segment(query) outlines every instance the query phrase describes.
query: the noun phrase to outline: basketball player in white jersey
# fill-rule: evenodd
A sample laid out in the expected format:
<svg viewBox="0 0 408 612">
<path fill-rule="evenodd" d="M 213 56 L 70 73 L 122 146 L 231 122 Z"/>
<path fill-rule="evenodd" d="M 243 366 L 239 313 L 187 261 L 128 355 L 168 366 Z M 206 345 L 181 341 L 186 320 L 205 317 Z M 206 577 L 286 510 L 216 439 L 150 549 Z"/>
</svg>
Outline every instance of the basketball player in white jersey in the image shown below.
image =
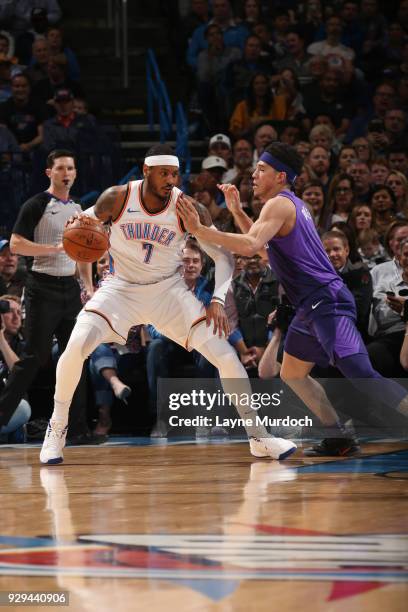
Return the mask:
<svg viewBox="0 0 408 612">
<path fill-rule="evenodd" d="M 156 145 L 149 150 L 143 166 L 144 179 L 108 189 L 101 195 L 93 208 L 84 212 L 110 225 L 110 254 L 113 270 L 80 313 L 66 349 L 57 365 L 54 409 L 47 431 L 40 456 L 41 463 L 57 464 L 62 462 L 70 404 L 80 376 L 84 359 L 101 343 L 112 342 L 125 343 L 129 328 L 137 324 L 152 324 L 164 335 L 190 350 L 195 349 L 219 370 L 225 392 L 250 394 L 251 390 L 245 369 L 225 337 L 229 332 L 227 318 L 224 311 L 224 301 L 232 276 L 234 264 L 231 255 L 219 247 L 200 244 L 215 262 L 215 289 L 210 305 L 206 308 L 187 287 L 179 272 L 181 261 L 181 251 L 187 235 L 176 212 L 176 203 L 182 192 L 176 187 L 179 177 L 179 161 L 168 145 Z M 284 459 L 297 448 L 291 441 L 271 437 L 263 426 L 256 424 L 256 413 L 246 405 L 236 405 L 240 418 L 252 420 L 252 425 L 246 427 L 249 438 L 251 452 L 254 456 Z M 197 203 L 202 222 L 210 227 L 211 218 L 207 210 Z"/>
</svg>

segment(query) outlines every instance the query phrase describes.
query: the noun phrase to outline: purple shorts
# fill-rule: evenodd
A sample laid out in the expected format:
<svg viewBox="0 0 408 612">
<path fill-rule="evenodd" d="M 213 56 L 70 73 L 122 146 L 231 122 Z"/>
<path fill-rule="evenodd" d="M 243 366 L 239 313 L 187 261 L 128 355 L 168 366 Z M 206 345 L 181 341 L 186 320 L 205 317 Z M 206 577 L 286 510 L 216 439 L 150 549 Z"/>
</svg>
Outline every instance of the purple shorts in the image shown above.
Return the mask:
<svg viewBox="0 0 408 612">
<path fill-rule="evenodd" d="M 296 314 L 289 327 L 285 341 L 284 350 L 289 354 L 303 361 L 314 363 L 322 367 L 326 367 L 330 364 L 335 365 L 337 359 L 360 353 L 367 354 L 366 348 L 356 326 L 356 310 L 354 298 L 348 288 L 342 283 L 335 282 L 322 288 L 311 296 L 298 308 Z"/>
</svg>

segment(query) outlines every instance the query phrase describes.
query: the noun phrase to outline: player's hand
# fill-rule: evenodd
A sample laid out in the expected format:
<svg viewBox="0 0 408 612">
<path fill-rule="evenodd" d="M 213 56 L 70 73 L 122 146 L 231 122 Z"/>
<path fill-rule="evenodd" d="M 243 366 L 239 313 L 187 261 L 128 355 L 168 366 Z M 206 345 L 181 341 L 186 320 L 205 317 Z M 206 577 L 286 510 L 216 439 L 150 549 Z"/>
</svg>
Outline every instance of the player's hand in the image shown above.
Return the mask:
<svg viewBox="0 0 408 612">
<path fill-rule="evenodd" d="M 235 185 L 227 184 L 218 184 L 217 186 L 224 195 L 227 208 L 233 215 L 240 212 L 242 208 L 239 191 Z"/>
<path fill-rule="evenodd" d="M 182 194 L 179 198 L 177 202 L 177 213 L 181 218 L 183 222 L 185 228 L 188 233 L 194 234 L 198 232 L 201 226 L 199 215 L 197 210 L 194 204 L 194 200 L 188 196 Z"/>
<path fill-rule="evenodd" d="M 64 252 L 63 242 L 62 244 L 62 242 L 57 245 L 52 245 L 50 249 L 50 253 L 57 253 Z"/>
<path fill-rule="evenodd" d="M 206 309 L 206 324 L 209 328 L 213 322 L 213 334 L 216 335 L 218 331 L 219 338 L 221 338 L 223 334 L 227 337 L 230 335 L 230 328 L 229 324 L 228 319 L 225 312 L 224 306 L 217 302 L 213 300 Z"/>
</svg>

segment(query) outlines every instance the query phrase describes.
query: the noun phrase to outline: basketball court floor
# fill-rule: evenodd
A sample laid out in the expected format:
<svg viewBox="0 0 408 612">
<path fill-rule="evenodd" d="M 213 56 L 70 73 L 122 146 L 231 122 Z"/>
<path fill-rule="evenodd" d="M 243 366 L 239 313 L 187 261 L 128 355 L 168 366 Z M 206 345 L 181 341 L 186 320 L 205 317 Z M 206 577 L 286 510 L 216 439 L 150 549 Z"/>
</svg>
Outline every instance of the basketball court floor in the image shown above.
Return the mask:
<svg viewBox="0 0 408 612">
<path fill-rule="evenodd" d="M 3 604 L 8 592 L 69 593 L 69 610 L 89 612 L 109 610 L 163 612 L 251 611 L 354 612 L 367 611 L 406 612 L 408 599 L 408 442 L 365 442 L 358 458 L 305 458 L 300 451 L 283 463 L 252 458 L 245 442 L 153 443 L 146 439 L 116 440 L 100 447 L 68 447 L 63 466 L 40 467 L 37 446 L 0 446 L 1 529 L 0 534 L 0 590 Z M 36 604 L 35 609 L 50 610 L 48 606 Z"/>
</svg>

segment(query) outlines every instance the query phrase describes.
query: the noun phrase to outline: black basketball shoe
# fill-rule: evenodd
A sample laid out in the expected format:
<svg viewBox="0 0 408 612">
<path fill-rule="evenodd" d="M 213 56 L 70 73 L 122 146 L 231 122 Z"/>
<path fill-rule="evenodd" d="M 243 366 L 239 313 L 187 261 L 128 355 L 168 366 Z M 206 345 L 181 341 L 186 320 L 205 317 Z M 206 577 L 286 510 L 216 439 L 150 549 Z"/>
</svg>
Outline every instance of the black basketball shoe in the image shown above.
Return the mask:
<svg viewBox="0 0 408 612">
<path fill-rule="evenodd" d="M 360 447 L 356 438 L 349 438 L 344 437 L 340 438 L 325 438 L 319 443 L 302 451 L 305 456 L 332 456 L 339 457 L 352 455 L 360 451 Z"/>
</svg>

